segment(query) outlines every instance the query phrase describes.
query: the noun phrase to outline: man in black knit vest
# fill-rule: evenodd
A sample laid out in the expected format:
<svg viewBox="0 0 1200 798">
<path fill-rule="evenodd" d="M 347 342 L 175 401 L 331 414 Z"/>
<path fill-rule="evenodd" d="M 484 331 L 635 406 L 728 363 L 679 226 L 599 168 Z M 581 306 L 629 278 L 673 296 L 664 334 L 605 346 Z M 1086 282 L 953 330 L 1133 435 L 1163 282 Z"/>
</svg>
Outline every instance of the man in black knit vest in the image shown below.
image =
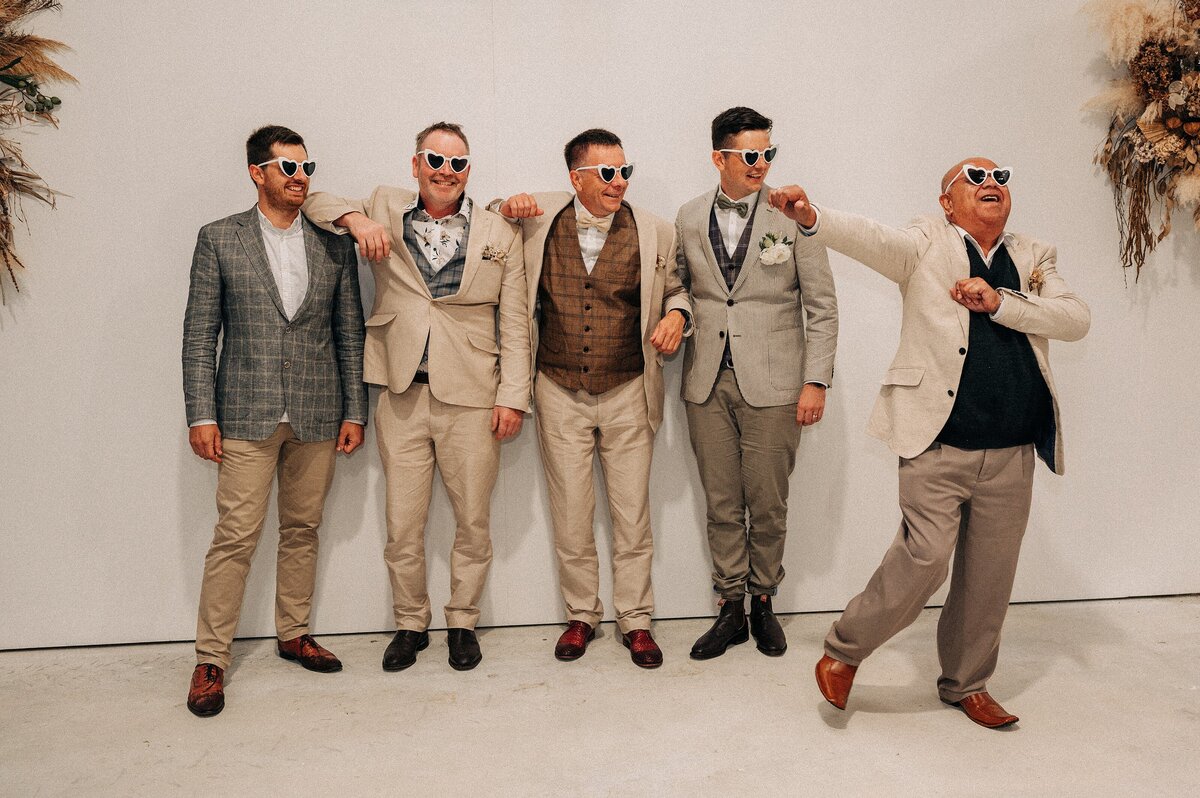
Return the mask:
<svg viewBox="0 0 1200 798">
<path fill-rule="evenodd" d="M 899 285 L 904 305 L 899 349 L 884 379 L 868 429 L 900 456 L 899 488 L 902 517 L 899 532 L 863 592 L 851 600 L 825 639 L 825 654 L 815 668 L 821 694 L 837 708 L 844 709 L 858 665 L 884 642 L 911 623 L 946 578 L 953 557 L 953 577 L 936 633 L 942 671 L 937 688 L 942 701 L 961 708 L 972 721 L 989 728 L 1007 727 L 1019 720 L 988 695 L 987 684 L 998 659 L 999 642 L 1030 508 L 1035 457 L 1040 456 L 1055 474 L 1063 474 L 1063 447 L 1059 408 L 1048 360 L 1048 339 L 1079 340 L 1090 327 L 1089 309 L 1057 273 L 1055 247 L 1005 230 L 1011 207 L 1010 170 L 980 156 L 957 163 L 942 178 L 939 201 L 945 217 L 923 216 L 901 230 L 862 217 L 812 205 L 802 188 L 793 185 L 772 192 L 770 200 L 818 242 L 862 262 Z"/>
</svg>

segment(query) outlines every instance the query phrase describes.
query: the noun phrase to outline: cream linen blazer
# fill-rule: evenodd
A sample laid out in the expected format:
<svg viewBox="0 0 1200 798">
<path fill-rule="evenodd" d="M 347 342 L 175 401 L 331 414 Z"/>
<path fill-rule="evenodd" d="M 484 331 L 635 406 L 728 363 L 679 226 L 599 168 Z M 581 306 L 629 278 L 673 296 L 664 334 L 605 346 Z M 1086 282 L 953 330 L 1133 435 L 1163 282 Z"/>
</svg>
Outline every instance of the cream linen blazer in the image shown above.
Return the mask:
<svg viewBox="0 0 1200 798">
<path fill-rule="evenodd" d="M 367 200 L 349 200 L 318 192 L 309 196 L 302 209 L 310 221 L 328 231 L 346 233 L 332 223 L 347 212 L 358 211 L 389 229 L 391 251 L 387 258 L 371 264 L 375 282 L 375 299 L 366 327 L 363 380 L 399 393 L 409 388 L 429 339 L 429 391 L 440 401 L 459 406 L 488 408 L 499 405 L 525 411 L 530 409 L 531 388 L 529 324 L 522 240 L 519 227 L 474 202 L 470 220 L 464 273 L 457 293 L 434 299 L 404 241 L 403 214 L 414 205 L 416 193 L 402 188 L 379 186 Z"/>
<path fill-rule="evenodd" d="M 957 393 L 968 342 L 970 311 L 952 299 L 949 292 L 956 281 L 971 276 L 965 242 L 954 226 L 943 218 L 925 215 L 899 230 L 857 215 L 819 207 L 820 218 L 813 239 L 860 262 L 898 284 L 902 298 L 902 317 L 899 347 L 883 379 L 878 398 L 868 424 L 868 433 L 884 441 L 900 458 L 913 458 L 929 447 L 948 419 Z M 1056 248 L 1016 233 L 1006 246 L 1020 276 L 1021 291 L 1002 289 L 1003 303 L 993 320 L 1027 335 L 1053 402 L 1053 427 L 1046 440 L 1037 442 L 1038 454 L 1056 474 L 1065 473 L 1060 405 L 1049 363 L 1049 339 L 1072 341 L 1082 338 L 1090 327 L 1090 311 L 1085 302 L 1073 293 L 1056 269 Z M 1029 276 L 1036 270 L 1042 275 L 1041 285 L 1031 289 Z"/>
</svg>

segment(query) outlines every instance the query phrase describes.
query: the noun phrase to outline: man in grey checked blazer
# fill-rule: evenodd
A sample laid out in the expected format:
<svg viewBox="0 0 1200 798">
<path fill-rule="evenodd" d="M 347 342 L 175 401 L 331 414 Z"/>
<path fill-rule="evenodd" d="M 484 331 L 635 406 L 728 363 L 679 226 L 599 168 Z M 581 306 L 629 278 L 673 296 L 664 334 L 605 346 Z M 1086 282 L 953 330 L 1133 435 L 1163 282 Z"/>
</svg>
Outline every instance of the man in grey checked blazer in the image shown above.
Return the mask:
<svg viewBox="0 0 1200 798">
<path fill-rule="evenodd" d="M 750 109 L 736 106 L 717 116 L 712 123 L 713 161 L 720 175 L 720 185 L 682 206 L 677 218 L 679 275 L 690 293 L 697 328 L 686 349 L 682 389 L 692 444 L 705 492 L 713 588 L 720 598 L 720 613 L 714 625 L 693 645 L 692 658 L 709 659 L 754 635 L 759 650 L 772 657 L 786 651 L 785 633 L 773 614 L 772 599 L 782 579 L 789 485 L 802 427 L 817 423 L 823 415 L 825 392 L 832 380 L 837 331 L 837 309 L 834 285 L 825 248 L 798 234 L 796 224 L 768 204 L 764 182 L 776 150 L 770 140 L 771 120 Z M 746 622 L 744 594 L 751 594 L 750 623 Z"/>
<path fill-rule="evenodd" d="M 280 529 L 276 597 L 278 655 L 319 673 L 341 670 L 341 663 L 308 634 L 323 505 L 332 479 L 336 451 L 353 452 L 362 442 L 368 407 L 362 373 L 364 327 L 353 245 L 306 223 L 299 214 L 315 163 L 309 160 L 301 136 L 286 128 L 269 125 L 254 132 L 247 142 L 248 171 L 259 193 L 256 207 L 202 227 L 195 250 L 184 326 L 182 363 L 190 445 L 198 456 L 218 463 L 217 502 L 219 517 L 205 564 L 197 627 L 197 663 L 189 689 L 188 708 L 199 717 L 216 715 L 224 706 L 223 675 L 230 662 L 230 646 L 237 624 L 251 560 L 264 525 L 272 482 L 278 472 Z"/>
</svg>

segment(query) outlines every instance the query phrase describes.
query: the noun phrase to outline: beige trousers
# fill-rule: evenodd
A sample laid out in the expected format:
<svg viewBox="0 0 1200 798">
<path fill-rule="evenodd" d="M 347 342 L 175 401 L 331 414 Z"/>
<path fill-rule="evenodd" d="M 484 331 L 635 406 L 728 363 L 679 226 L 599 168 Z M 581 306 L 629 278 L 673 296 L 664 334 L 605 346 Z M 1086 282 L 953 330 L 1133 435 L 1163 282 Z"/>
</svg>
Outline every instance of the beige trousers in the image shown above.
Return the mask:
<svg viewBox="0 0 1200 798">
<path fill-rule="evenodd" d="M 296 438 L 290 424 L 282 423 L 270 437 L 261 441 L 223 439 L 223 462 L 219 465 L 216 497 L 218 520 L 205 562 L 198 614 L 196 646 L 198 664 L 212 663 L 223 669 L 230 667 L 230 648 L 239 618 L 250 565 L 264 526 L 272 483 L 278 473 L 278 511 L 280 524 L 277 560 L 275 621 L 279 640 L 290 640 L 307 633 L 315 581 L 318 547 L 317 531 L 334 471 L 336 440 L 305 443 Z"/>
<path fill-rule="evenodd" d="M 796 421 L 796 405 L 755 408 L 744 401 L 733 370 L 722 369 L 708 399 L 703 403 L 685 402 L 690 437 L 706 499 L 708 540 L 713 566 L 713 588 L 721 597 L 740 601 L 745 593 L 774 595 L 784 576 L 783 557 L 787 526 L 787 505 L 790 475 L 794 468 L 802 427 Z"/>
<path fill-rule="evenodd" d="M 649 517 L 649 481 L 654 435 L 649 423 L 642 376 L 600 395 L 568 391 L 540 373 L 535 378 L 536 421 L 541 455 L 547 482 L 561 590 L 569 620 L 580 620 L 594 627 L 603 618 L 603 607 L 599 597 L 599 568 L 594 529 L 595 497 L 593 483 L 594 456 L 598 451 L 613 525 L 612 541 L 613 603 L 621 633 L 649 628 L 653 609 L 651 578 L 653 543 Z"/>
<path fill-rule="evenodd" d="M 456 519 L 455 538 L 450 558 L 451 589 L 449 602 L 444 609 L 447 627 L 473 629 L 481 613 L 478 607 L 491 563 L 490 514 L 491 497 L 498 473 L 500 446 L 490 431 L 492 409 L 449 405 L 434 398 L 427 385 L 416 383 L 400 394 L 385 390 L 380 393 L 375 419 L 379 452 L 385 472 L 387 536 L 384 557 L 391 581 L 395 622 L 398 630 L 425 631 L 432 620 L 427 585 L 425 537 L 435 464 L 440 473 Z"/>
<path fill-rule="evenodd" d="M 1000 635 L 1012 590 L 1020 547 L 1030 510 L 1035 457 L 1032 445 L 1000 449 L 964 450 L 938 444 L 915 458 L 899 461 L 899 494 L 903 518 L 899 532 L 863 592 L 851 600 L 824 640 L 828 655 L 856 666 L 883 643 L 912 622 L 946 578 L 952 553 L 954 557 L 950 589 L 938 623 L 937 641 L 942 673 L 938 681 L 939 696 L 951 702 L 985 690 L 998 658 Z"/>
</svg>

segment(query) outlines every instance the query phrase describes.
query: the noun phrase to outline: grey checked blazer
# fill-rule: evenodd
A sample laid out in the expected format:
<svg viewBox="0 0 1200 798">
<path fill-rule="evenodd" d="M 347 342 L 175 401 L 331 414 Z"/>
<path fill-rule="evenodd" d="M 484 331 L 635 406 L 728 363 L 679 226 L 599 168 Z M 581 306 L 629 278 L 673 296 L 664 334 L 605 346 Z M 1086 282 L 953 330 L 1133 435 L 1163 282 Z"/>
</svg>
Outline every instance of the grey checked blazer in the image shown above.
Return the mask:
<svg viewBox="0 0 1200 798">
<path fill-rule="evenodd" d="M 676 222 L 678 272 L 690 295 L 696 331 L 686 342 L 681 393 L 686 402 L 706 402 L 716 381 L 728 336 L 737 382 L 746 402 L 758 408 L 796 403 L 805 382 L 832 384 L 838 325 L 836 294 L 825 247 L 800 234 L 795 223 L 767 203 L 768 186 L 759 192 L 744 263 L 731 290 L 717 262 L 709 236 L 709 219 L 717 188 L 708 191 L 681 207 Z M 768 232 L 792 242 L 787 260 L 769 266 L 760 261 L 761 243 Z"/>
<path fill-rule="evenodd" d="M 364 327 L 353 242 L 304 224 L 305 249 L 309 278 L 307 294 L 291 322 L 285 317 L 276 282 L 270 270 L 255 207 L 207 225 L 200 230 L 192 264 L 190 288 L 184 324 L 182 357 L 184 390 L 188 422 L 215 418 L 224 438 L 262 441 L 274 432 L 285 409 L 297 437 L 306 442 L 335 438 L 343 420 L 366 421 L 368 404 L 362 375 Z M 223 333 L 219 366 L 215 364 L 218 336 Z"/>
</svg>

